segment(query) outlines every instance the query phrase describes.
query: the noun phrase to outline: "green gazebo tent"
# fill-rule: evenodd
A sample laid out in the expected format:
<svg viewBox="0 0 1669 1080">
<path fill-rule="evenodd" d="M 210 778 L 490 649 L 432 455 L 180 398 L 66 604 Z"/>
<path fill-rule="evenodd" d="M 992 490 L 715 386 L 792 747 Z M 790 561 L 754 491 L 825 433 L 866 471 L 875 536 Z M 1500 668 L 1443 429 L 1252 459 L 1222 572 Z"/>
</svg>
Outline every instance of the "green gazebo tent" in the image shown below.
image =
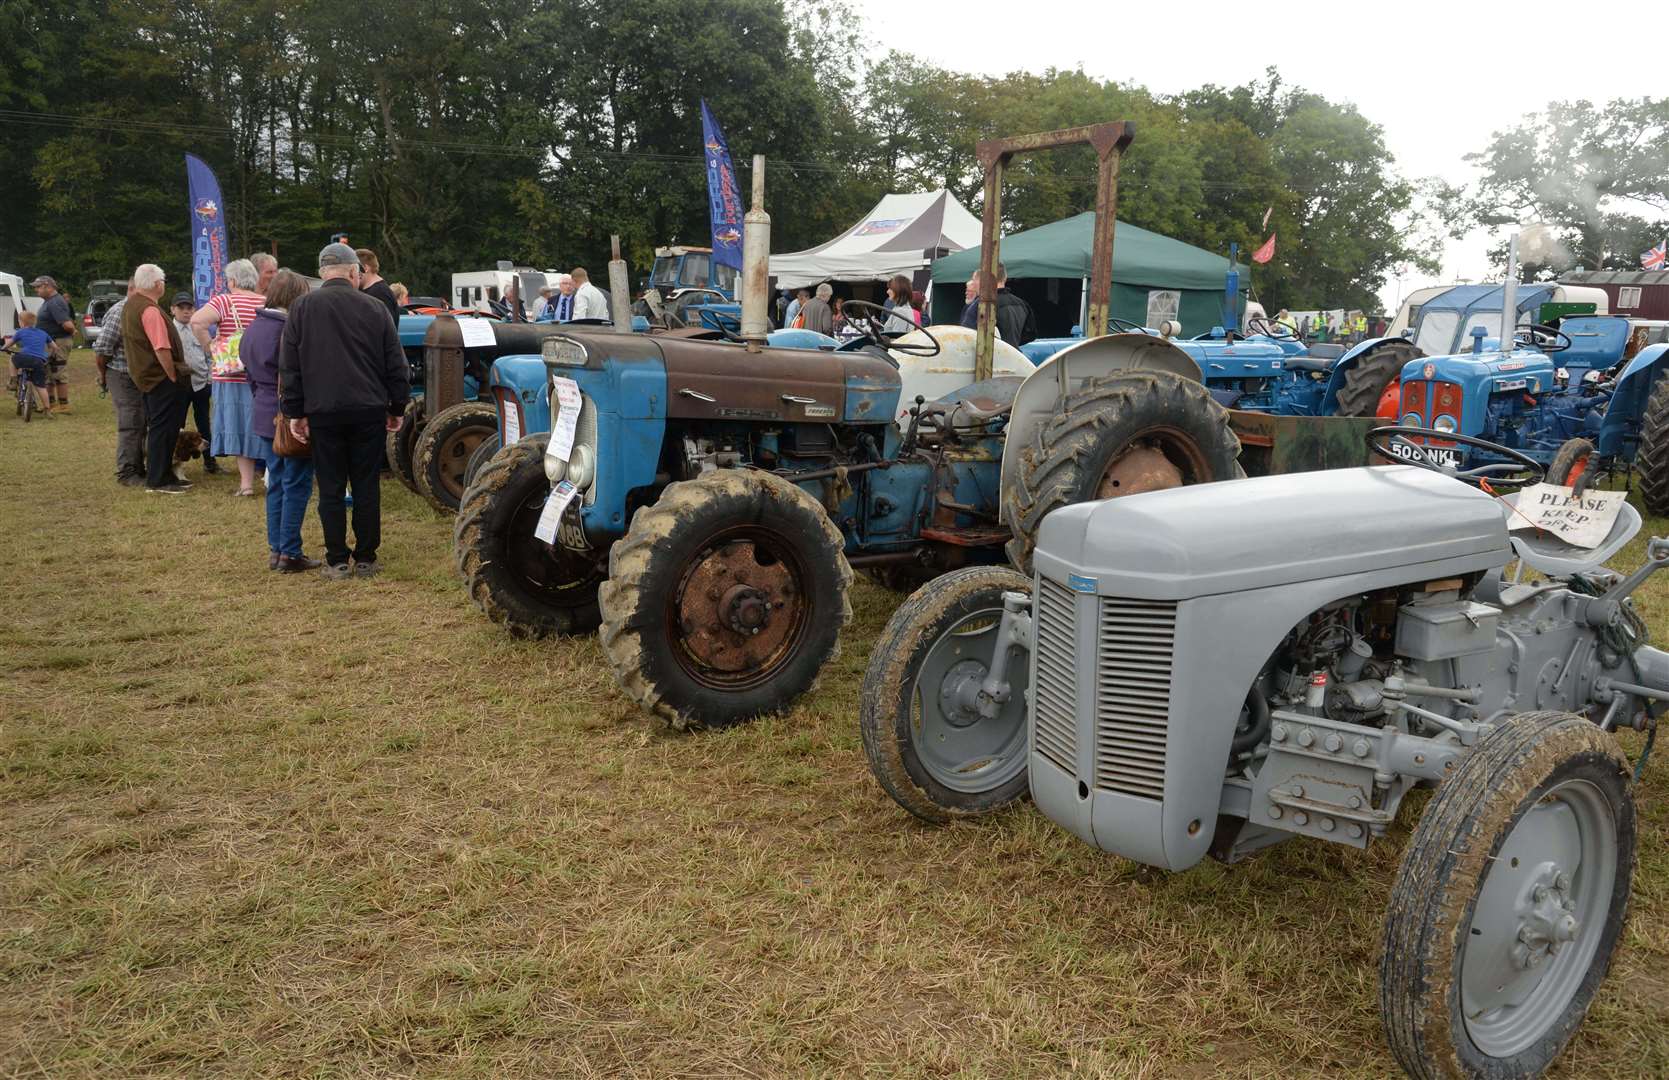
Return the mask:
<svg viewBox="0 0 1669 1080">
<path fill-rule="evenodd" d="M 1228 258 L 1123 222 L 1116 223 L 1111 315 L 1150 327 L 1163 318 L 1178 318 L 1186 335 L 1198 334 L 1220 324 Z M 1010 289 L 1034 306 L 1041 336 L 1063 336 L 1080 323 L 1085 282 L 1090 272 L 1094 214 L 1088 212 L 1002 238 L 1000 256 L 1007 270 Z M 964 284 L 979 266 L 980 251 L 976 246 L 939 259 L 931 265 L 933 322 L 956 322 L 963 307 Z M 1241 266 L 1242 289 L 1247 275 Z"/>
</svg>

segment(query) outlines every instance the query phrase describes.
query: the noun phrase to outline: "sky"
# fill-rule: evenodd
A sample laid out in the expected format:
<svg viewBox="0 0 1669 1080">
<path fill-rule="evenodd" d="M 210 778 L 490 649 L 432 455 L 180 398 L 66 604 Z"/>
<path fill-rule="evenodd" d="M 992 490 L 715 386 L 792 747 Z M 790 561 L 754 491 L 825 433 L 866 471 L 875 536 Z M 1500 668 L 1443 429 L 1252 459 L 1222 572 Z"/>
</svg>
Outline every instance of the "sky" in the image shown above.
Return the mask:
<svg viewBox="0 0 1669 1080">
<path fill-rule="evenodd" d="M 1669 7 L 1651 4 L 1582 9 L 1565 4 L 1518 2 L 1506 8 L 1473 0 L 1420 0 L 1367 4 L 1349 0 L 1228 4 L 1213 0 L 1138 4 L 971 0 L 910 5 L 853 0 L 874 38 L 943 68 L 984 75 L 1080 67 L 1092 77 L 1134 83 L 1167 95 L 1211 83 L 1230 87 L 1260 78 L 1267 66 L 1277 67 L 1284 82 L 1354 106 L 1379 126 L 1403 176 L 1470 184 L 1478 175 L 1462 156 L 1485 148 L 1493 135 L 1553 100 L 1582 98 L 1597 101 L 1665 94 L 1661 64 L 1648 63 L 1669 33 Z M 1388 311 L 1412 288 L 1489 276 L 1488 236 L 1480 232 L 1447 244 L 1442 275 L 1388 281 L 1382 295 Z"/>
</svg>

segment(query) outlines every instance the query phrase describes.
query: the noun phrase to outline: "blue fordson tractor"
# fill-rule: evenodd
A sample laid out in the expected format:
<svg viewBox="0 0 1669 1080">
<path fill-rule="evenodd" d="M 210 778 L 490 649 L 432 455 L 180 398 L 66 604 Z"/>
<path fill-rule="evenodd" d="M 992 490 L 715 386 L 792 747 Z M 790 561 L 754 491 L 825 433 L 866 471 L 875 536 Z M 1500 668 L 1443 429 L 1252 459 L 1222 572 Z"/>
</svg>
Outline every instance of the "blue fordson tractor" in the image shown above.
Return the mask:
<svg viewBox="0 0 1669 1080">
<path fill-rule="evenodd" d="M 1464 468 L 1501 461 L 1500 455 L 1464 441 L 1480 439 L 1518 451 L 1546 467 L 1551 482 L 1573 484 L 1591 479 L 1600 470 L 1636 470 L 1645 504 L 1652 513 L 1669 513 L 1669 381 L 1658 378 L 1669 365 L 1669 344 L 1651 345 L 1629 356 L 1630 326 L 1625 318 L 1600 315 L 1566 316 L 1558 326 L 1521 324 L 1509 349 L 1499 342 L 1501 292 L 1495 290 L 1493 310 L 1476 308 L 1476 299 L 1466 295 L 1446 304 L 1442 296 L 1423 307 L 1415 336 L 1449 345 L 1448 353 L 1411 361 L 1401 373 L 1399 423 L 1455 433 L 1458 439 L 1409 438 L 1396 449 L 1408 459 L 1420 454 L 1440 464 Z M 1535 311 L 1540 289 L 1520 291 L 1519 311 Z M 1472 309 L 1457 318 L 1453 308 L 1463 302 Z M 1463 350 L 1449 334 L 1470 339 Z"/>
<path fill-rule="evenodd" d="M 480 468 L 463 500 L 454 534 L 457 564 L 476 603 L 495 621 L 527 636 L 597 630 L 619 683 L 640 705 L 675 727 L 726 725 L 787 707 L 810 688 L 837 648 L 854 567 L 904 588 L 956 566 L 1029 561 L 1035 531 L 1046 512 L 1068 503 L 1238 477 L 1240 443 L 1200 377 L 1200 365 L 1173 342 L 1145 333 L 1104 334 L 1108 280 L 1092 280 L 1092 335 L 1036 366 L 992 337 L 995 295 L 986 296 L 982 332 L 932 327 L 895 337 L 881 309 L 848 304 L 865 336 L 842 350 L 799 350 L 766 345 L 764 260 L 769 230 L 757 186 L 745 242 L 752 253 L 740 329 L 718 340 L 694 330 L 632 335 L 572 328 L 544 340 L 536 356 L 503 357 L 494 366 L 493 387 L 507 445 Z M 990 181 L 1014 152 L 1090 140 L 1111 169 L 1132 135 L 1117 123 L 980 146 Z M 1111 243 L 1111 214 L 1097 225 Z M 995 220 L 986 224 L 995 258 Z"/>
</svg>

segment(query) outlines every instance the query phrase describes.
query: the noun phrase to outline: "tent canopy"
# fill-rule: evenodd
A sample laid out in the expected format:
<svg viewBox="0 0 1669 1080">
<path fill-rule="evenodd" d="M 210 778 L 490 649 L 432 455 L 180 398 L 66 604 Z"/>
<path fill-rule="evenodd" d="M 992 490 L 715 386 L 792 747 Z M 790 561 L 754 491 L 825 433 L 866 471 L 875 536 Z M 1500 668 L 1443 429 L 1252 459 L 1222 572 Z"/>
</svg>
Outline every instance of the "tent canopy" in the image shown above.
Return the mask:
<svg viewBox="0 0 1669 1080">
<path fill-rule="evenodd" d="M 856 281 L 884 280 L 896 274 L 911 276 L 943 251 L 957 251 L 980 244 L 981 222 L 944 190 L 923 193 L 886 195 L 861 219 L 841 235 L 813 248 L 769 257 L 769 273 L 783 290 L 811 286 L 831 280 Z"/>
<path fill-rule="evenodd" d="M 1222 291 L 1229 266 L 1228 258 L 1123 222 L 1115 222 L 1113 281 L 1122 284 Z M 1081 279 L 1090 276 L 1093 242 L 1094 212 L 1088 212 L 1002 238 L 998 253 L 1010 278 L 1018 279 L 1053 278 Z M 933 263 L 932 272 L 936 284 L 966 282 L 978 268 L 980 255 L 977 243 Z"/>
</svg>

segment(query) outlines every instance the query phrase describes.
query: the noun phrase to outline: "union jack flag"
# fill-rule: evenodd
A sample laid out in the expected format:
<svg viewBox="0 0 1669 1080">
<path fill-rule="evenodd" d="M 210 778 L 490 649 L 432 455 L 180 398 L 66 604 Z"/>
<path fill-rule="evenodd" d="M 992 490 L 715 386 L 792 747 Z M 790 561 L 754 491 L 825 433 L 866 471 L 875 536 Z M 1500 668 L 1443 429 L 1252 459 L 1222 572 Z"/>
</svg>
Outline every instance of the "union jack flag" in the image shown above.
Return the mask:
<svg viewBox="0 0 1669 1080">
<path fill-rule="evenodd" d="M 1661 270 L 1669 263 L 1669 239 L 1644 252 L 1640 257 L 1642 267 L 1647 270 Z"/>
</svg>

